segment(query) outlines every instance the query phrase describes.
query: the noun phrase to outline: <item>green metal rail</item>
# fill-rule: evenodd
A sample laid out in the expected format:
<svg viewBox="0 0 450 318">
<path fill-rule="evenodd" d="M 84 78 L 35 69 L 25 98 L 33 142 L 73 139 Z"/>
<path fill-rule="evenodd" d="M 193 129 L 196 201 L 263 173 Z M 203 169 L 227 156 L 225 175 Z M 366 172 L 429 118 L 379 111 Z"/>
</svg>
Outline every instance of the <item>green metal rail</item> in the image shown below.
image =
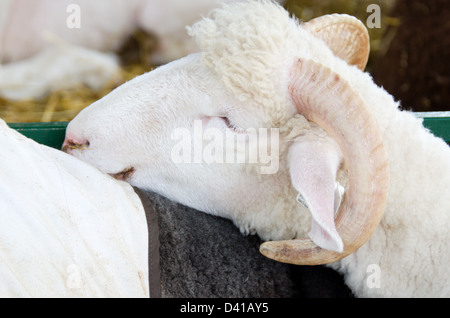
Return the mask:
<svg viewBox="0 0 450 318">
<path fill-rule="evenodd" d="M 431 131 L 437 136 L 442 138 L 448 143 L 450 143 L 450 110 L 445 112 L 420 112 L 414 113 L 418 118 L 423 118 L 424 122 L 423 121 L 424 126 L 428 128 Z"/>
<path fill-rule="evenodd" d="M 61 149 L 65 137 L 65 133 L 68 122 L 48 122 L 44 123 L 15 123 L 7 124 L 12 128 L 16 130 L 21 133 L 27 137 L 32 139 L 39 143 L 58 149 Z"/>
<path fill-rule="evenodd" d="M 8 125 L 12 128 L 15 129 L 27 137 L 32 139 L 42 144 L 55 148 L 60 149 L 64 140 L 65 132 L 68 122 L 50 122 L 48 123 L 13 123 Z M 423 118 L 424 122 L 424 126 L 431 130 L 435 135 L 441 137 L 448 143 L 450 143 L 450 112 L 430 112 L 426 113 L 414 113 L 418 117 Z"/>
</svg>

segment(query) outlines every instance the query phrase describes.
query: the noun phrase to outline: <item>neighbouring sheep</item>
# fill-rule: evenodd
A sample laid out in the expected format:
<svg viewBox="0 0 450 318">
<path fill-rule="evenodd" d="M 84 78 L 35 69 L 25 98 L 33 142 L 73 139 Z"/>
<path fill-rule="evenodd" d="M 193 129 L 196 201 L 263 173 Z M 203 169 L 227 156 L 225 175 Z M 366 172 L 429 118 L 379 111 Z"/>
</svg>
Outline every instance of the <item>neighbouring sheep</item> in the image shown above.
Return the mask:
<svg viewBox="0 0 450 318">
<path fill-rule="evenodd" d="M 0 297 L 149 297 L 148 237 L 145 213 L 140 199 L 129 184 L 115 180 L 87 164 L 58 150 L 38 144 L 9 128 L 4 121 L 0 121 Z"/>
<path fill-rule="evenodd" d="M 99 0 L 95 1 L 83 0 L 2 0 L 0 4 L 0 64 L 0 95 L 11 100 L 44 97 L 49 91 L 68 88 L 83 84 L 95 90 L 100 88 L 106 84 L 120 80 L 119 64 L 117 58 L 112 54 L 137 27 L 157 36 L 159 45 L 151 58 L 153 63 L 162 64 L 198 50 L 194 42 L 190 39 L 185 31 L 185 26 L 192 23 L 220 3 L 234 0 L 199 0 L 191 1 L 171 0 L 167 1 L 153 0 Z"/>
<path fill-rule="evenodd" d="M 324 16 L 301 25 L 275 2 L 262 0 L 232 4 L 216 10 L 189 30 L 202 50 L 130 81 L 84 110 L 69 124 L 63 149 L 107 173 L 141 188 L 152 190 L 176 201 L 208 213 L 231 219 L 244 234 L 257 234 L 264 240 L 285 241 L 263 243 L 260 251 L 270 258 L 296 264 L 328 264 L 343 275 L 356 296 L 450 296 L 447 264 L 450 260 L 448 237 L 450 201 L 450 150 L 446 143 L 423 128 L 422 122 L 410 113 L 400 111 L 396 102 L 363 71 L 367 58 L 369 41 L 364 24 L 346 15 Z"/>
</svg>

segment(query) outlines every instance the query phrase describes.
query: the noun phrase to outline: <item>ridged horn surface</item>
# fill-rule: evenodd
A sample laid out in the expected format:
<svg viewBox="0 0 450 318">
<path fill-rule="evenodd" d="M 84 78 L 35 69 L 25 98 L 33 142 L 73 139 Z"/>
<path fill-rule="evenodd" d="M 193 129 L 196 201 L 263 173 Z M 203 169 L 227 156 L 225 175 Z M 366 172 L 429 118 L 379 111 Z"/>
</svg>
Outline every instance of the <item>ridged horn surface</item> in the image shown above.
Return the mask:
<svg viewBox="0 0 450 318">
<path fill-rule="evenodd" d="M 344 60 L 351 65 L 355 65 L 361 70 L 365 69 L 370 53 L 370 41 L 367 29 L 361 21 L 354 17 L 343 14 L 330 14 L 313 19 L 303 24 L 304 28 L 324 41 L 336 56 Z"/>
<path fill-rule="evenodd" d="M 386 204 L 389 182 L 388 158 L 384 146 L 381 133 L 375 119 L 366 103 L 350 86 L 346 81 L 330 69 L 318 63 L 308 60 L 299 60 L 293 68 L 290 89 L 293 101 L 297 108 L 299 113 L 309 120 L 318 124 L 338 143 L 344 155 L 348 178 L 348 189 L 335 220 L 336 228 L 344 243 L 344 252 L 340 253 L 323 249 L 317 246 L 309 239 L 267 242 L 261 245 L 260 250 L 263 255 L 281 262 L 305 265 L 315 265 L 335 262 L 354 252 L 367 241 L 381 220 Z"/>
</svg>

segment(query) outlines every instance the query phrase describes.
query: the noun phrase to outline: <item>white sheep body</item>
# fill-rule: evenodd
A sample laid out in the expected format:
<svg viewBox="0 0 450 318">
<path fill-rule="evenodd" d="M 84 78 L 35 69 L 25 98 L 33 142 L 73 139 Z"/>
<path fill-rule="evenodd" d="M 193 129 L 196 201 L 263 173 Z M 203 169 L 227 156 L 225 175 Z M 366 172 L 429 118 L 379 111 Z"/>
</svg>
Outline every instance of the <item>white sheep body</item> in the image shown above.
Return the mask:
<svg viewBox="0 0 450 318">
<path fill-rule="evenodd" d="M 358 296 L 448 296 L 447 266 L 449 255 L 448 236 L 450 200 L 450 150 L 446 144 L 423 128 L 421 121 L 409 113 L 398 111 L 398 105 L 388 93 L 374 84 L 370 76 L 336 57 L 326 45 L 303 28 L 280 7 L 268 1 L 251 2 L 226 6 L 192 27 L 190 31 L 203 51 L 201 56 L 195 54 L 131 81 L 84 111 L 69 125 L 67 139 L 90 140 L 92 149 L 72 153 L 109 173 L 114 173 L 130 166 L 136 167 L 136 172 L 129 180 L 132 184 L 154 190 L 175 200 L 206 212 L 230 218 L 245 233 L 256 233 L 266 240 L 288 239 L 306 236 L 310 223 L 309 211 L 296 202 L 296 193 L 289 179 L 287 154 L 292 141 L 326 139 L 322 130 L 298 115 L 290 97 L 287 85 L 291 67 L 300 60 L 313 60 L 331 69 L 349 84 L 371 108 L 381 131 L 389 159 L 390 179 L 389 195 L 384 217 L 371 239 L 355 253 L 331 266 L 345 275 L 347 283 Z M 179 127 L 192 127 L 192 120 L 204 116 L 227 116 L 237 127 L 280 127 L 280 169 L 275 175 L 259 175 L 254 168 L 243 165 L 205 164 L 174 164 L 169 156 L 173 143 L 167 143 L 173 130 Z M 120 137 L 104 129 L 107 122 L 119 117 L 124 124 Z M 368 284 L 368 270 L 372 264 L 378 265 L 380 286 Z M 123 153 L 113 160 L 104 157 L 109 152 Z M 142 157 L 141 153 L 151 154 L 151 160 Z M 135 151 L 124 150 L 124 144 Z M 132 96 L 139 96 L 137 102 Z"/>
<path fill-rule="evenodd" d="M 149 297 L 148 274 L 148 236 L 144 210 L 140 200 L 129 184 L 117 181 L 86 164 L 57 150 L 46 147 L 26 138 L 0 121 L 0 160 L 2 167 L 0 171 L 0 297 Z"/>
</svg>

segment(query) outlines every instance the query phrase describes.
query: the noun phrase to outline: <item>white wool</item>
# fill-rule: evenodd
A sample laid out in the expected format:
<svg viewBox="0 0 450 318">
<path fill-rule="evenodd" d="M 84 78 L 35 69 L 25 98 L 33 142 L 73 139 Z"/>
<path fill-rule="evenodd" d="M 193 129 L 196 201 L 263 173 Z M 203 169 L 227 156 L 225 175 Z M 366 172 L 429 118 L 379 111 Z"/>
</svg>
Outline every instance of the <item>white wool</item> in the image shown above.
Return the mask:
<svg viewBox="0 0 450 318">
<path fill-rule="evenodd" d="M 128 184 L 117 181 L 93 167 L 60 151 L 40 145 L 9 128 L 0 119 L 0 240 L 0 297 L 149 297 L 148 274 L 148 236 L 144 210 L 139 198 Z"/>
<path fill-rule="evenodd" d="M 290 17 L 286 10 L 270 1 L 262 1 L 258 0 L 225 5 L 218 9 L 213 10 L 208 17 L 198 22 L 188 29 L 191 36 L 193 36 L 202 51 L 203 63 L 218 74 L 228 89 L 242 102 L 253 104 L 265 110 L 273 125 L 278 126 L 293 114 L 286 114 L 287 105 L 291 105 L 289 95 L 285 84 L 289 75 L 289 69 L 294 62 L 293 56 L 298 55 L 317 60 L 331 59 L 332 55 L 331 51 L 326 46 L 300 27 L 298 21 Z M 318 46 L 320 50 L 318 55 L 311 55 L 311 46 Z"/>
</svg>

